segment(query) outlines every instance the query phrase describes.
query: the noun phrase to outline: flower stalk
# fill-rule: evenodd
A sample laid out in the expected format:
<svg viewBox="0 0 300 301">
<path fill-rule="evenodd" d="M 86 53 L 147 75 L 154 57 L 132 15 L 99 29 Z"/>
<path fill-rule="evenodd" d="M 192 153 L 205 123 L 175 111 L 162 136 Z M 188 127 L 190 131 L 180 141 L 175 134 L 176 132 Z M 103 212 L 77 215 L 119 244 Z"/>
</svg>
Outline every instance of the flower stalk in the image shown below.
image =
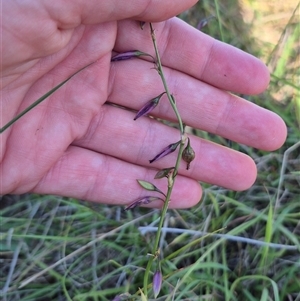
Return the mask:
<svg viewBox="0 0 300 301">
<path fill-rule="evenodd" d="M 184 125 L 178 110 L 176 104 L 174 97 L 170 92 L 165 78 L 159 53 L 156 39 L 155 32 L 151 23 L 150 22 L 150 27 L 152 40 L 155 51 L 156 57 L 157 70 L 160 76 L 167 95 L 169 101 L 176 116 L 179 125 L 180 135 L 180 139 L 177 143 L 176 149 L 179 144 L 179 149 L 176 161 L 174 168 L 170 169 L 168 172 L 168 187 L 166 196 L 163 207 L 161 213 L 157 232 L 156 233 L 155 239 L 152 251 L 152 254 L 156 254 L 158 250 L 159 243 L 162 231 L 162 228 L 164 221 L 168 208 L 175 182 L 175 179 L 177 175 L 185 145 L 186 137 L 184 129 Z M 145 296 L 147 297 L 148 291 L 148 284 L 149 274 L 155 257 L 151 256 L 148 261 L 144 276 L 144 284 L 143 288 Z"/>
<path fill-rule="evenodd" d="M 26 114 L 46 99 L 55 92 L 61 87 L 65 84 L 76 75 L 82 71 L 87 68 L 91 65 L 95 63 L 96 62 L 92 62 L 78 70 L 62 82 L 57 85 L 53 88 L 47 92 L 42 96 L 22 111 L 1 128 L 0 129 L 0 134 L 6 130 L 23 116 Z"/>
<path fill-rule="evenodd" d="M 190 145 L 190 140 L 185 133 L 185 126 L 182 121 L 181 117 L 177 108 L 174 96 L 170 92 L 165 77 L 159 53 L 154 29 L 151 23 L 150 25 L 151 36 L 155 52 L 156 59 L 148 54 L 137 50 L 121 53 L 112 58 L 112 61 L 117 61 L 130 59 L 134 57 L 138 57 L 146 54 L 154 59 L 155 67 L 162 81 L 165 91 L 149 101 L 139 110 L 133 120 L 135 120 L 150 113 L 159 103 L 162 96 L 166 94 L 170 104 L 176 116 L 178 124 L 179 124 L 180 138 L 177 142 L 170 144 L 162 150 L 152 159 L 148 161 L 152 163 L 174 152 L 179 146 L 176 162 L 173 167 L 165 168 L 157 172 L 154 178 L 159 179 L 166 177 L 168 181 L 167 192 L 166 194 L 164 193 L 153 184 L 150 182 L 142 180 L 137 180 L 140 186 L 148 191 L 157 192 L 163 195 L 165 199 L 147 195 L 136 200 L 124 209 L 127 210 L 159 200 L 163 202 L 158 228 L 156 233 L 151 255 L 148 261 L 144 276 L 144 282 L 143 289 L 139 289 L 142 300 L 147 300 L 148 290 L 148 281 L 153 262 L 153 261 L 158 260 L 159 249 L 158 247 L 162 231 L 162 228 L 169 205 L 176 178 L 179 170 L 180 163 L 182 159 L 187 163 L 187 169 L 189 169 L 190 163 L 195 157 L 194 151 Z M 158 264 L 153 279 L 152 286 L 155 298 L 157 297 L 160 291 L 162 283 L 162 276 L 159 262 Z M 145 23 L 140 23 L 141 28 L 143 29 Z M 186 141 L 188 141 L 187 145 L 185 148 Z"/>
<path fill-rule="evenodd" d="M 171 94 L 168 87 L 164 74 L 158 49 L 155 33 L 152 23 L 150 23 L 150 27 L 152 40 L 155 51 L 157 62 L 157 69 L 162 81 L 164 87 L 168 98 L 172 107 L 172 108 L 176 115 L 177 120 L 179 124 L 180 131 L 183 136 L 184 132 L 184 128 L 183 123 L 175 103 L 175 99 L 174 98 Z"/>
</svg>

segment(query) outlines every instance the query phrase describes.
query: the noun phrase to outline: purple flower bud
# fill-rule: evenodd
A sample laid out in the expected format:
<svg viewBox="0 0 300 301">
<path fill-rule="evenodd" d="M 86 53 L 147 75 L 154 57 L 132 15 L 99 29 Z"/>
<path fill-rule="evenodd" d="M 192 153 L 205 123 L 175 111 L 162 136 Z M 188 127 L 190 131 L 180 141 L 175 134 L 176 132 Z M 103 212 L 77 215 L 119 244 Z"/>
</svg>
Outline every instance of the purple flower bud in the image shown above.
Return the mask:
<svg viewBox="0 0 300 301">
<path fill-rule="evenodd" d="M 148 161 L 151 163 L 158 160 L 159 159 L 160 159 L 169 154 L 175 151 L 178 146 L 181 142 L 181 140 L 180 140 L 177 142 L 169 145 L 165 148 L 157 155 L 151 160 Z"/>
<path fill-rule="evenodd" d="M 143 107 L 139 110 L 134 118 L 134 120 L 135 120 L 147 114 L 153 110 L 158 104 L 163 94 L 167 93 L 165 92 L 162 93 L 156 97 L 147 102 Z"/>
<path fill-rule="evenodd" d="M 122 53 L 118 54 L 111 58 L 111 60 L 112 62 L 117 61 L 125 60 L 144 55 L 147 56 L 152 56 L 148 54 L 137 50 L 132 50 L 134 51 L 129 51 Z"/>
<path fill-rule="evenodd" d="M 200 20 L 196 28 L 199 30 L 200 30 L 207 25 L 209 21 L 213 18 L 214 18 L 216 17 L 212 15 L 207 18 L 203 18 L 205 19 Z"/>
<path fill-rule="evenodd" d="M 146 197 L 143 197 L 139 199 L 138 199 L 132 203 L 127 206 L 124 210 L 128 210 L 133 209 L 138 206 L 148 204 L 156 200 L 160 200 L 164 202 L 164 200 L 162 198 L 149 196 L 144 196 Z"/>
<path fill-rule="evenodd" d="M 144 21 L 140 21 L 140 27 L 143 31 L 144 27 L 144 26 L 146 22 Z"/>
<path fill-rule="evenodd" d="M 159 293 L 160 293 L 162 282 L 162 272 L 161 274 L 160 270 L 158 270 L 154 273 L 153 280 L 153 284 L 152 282 L 153 288 L 154 296 L 156 299 Z"/>
</svg>

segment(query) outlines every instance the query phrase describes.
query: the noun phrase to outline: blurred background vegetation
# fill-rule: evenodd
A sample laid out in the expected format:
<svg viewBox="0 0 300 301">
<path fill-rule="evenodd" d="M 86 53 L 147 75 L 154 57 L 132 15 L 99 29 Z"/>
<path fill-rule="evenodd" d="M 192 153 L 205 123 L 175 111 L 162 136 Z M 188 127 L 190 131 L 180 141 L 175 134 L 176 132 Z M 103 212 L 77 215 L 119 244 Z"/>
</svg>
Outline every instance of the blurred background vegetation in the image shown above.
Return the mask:
<svg viewBox="0 0 300 301">
<path fill-rule="evenodd" d="M 252 188 L 243 192 L 236 192 L 203 183 L 204 193 L 202 201 L 191 210 L 169 210 L 165 224 L 168 229 L 161 241 L 162 259 L 161 263 L 164 279 L 161 292 L 157 300 L 261 300 L 300 301 L 300 101 L 299 75 L 300 30 L 299 2 L 294 0 L 277 1 L 231 0 L 202 1 L 179 17 L 196 27 L 199 21 L 212 15 L 217 16 L 202 30 L 207 34 L 259 57 L 268 65 L 271 73 L 271 81 L 269 89 L 261 95 L 243 97 L 280 115 L 288 126 L 288 138 L 283 147 L 277 151 L 270 153 L 233 143 L 232 147 L 249 155 L 257 162 L 258 178 Z M 124 212 L 122 208 L 88 203 L 80 200 L 51 196 L 29 195 L 3 196 L 1 201 L 0 274 L 0 287 L 3 300 L 43 301 L 52 300 L 78 300 L 82 301 L 113 300 L 115 295 L 128 292 L 134 295 L 143 284 L 143 274 L 154 235 L 148 226 L 157 226 L 159 211 L 140 208 L 131 212 Z M 197 135 L 224 144 L 229 143 L 218 136 L 194 130 Z M 140 300 L 134 296 L 129 298 L 125 300 Z"/>
</svg>

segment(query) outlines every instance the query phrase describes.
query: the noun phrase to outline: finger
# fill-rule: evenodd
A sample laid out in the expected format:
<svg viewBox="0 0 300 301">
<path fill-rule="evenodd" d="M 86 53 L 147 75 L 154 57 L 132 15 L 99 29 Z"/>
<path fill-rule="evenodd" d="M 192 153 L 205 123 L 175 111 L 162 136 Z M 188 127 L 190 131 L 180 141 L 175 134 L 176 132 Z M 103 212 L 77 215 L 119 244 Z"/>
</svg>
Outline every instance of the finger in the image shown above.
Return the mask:
<svg viewBox="0 0 300 301">
<path fill-rule="evenodd" d="M 192 127 L 203 130 L 246 145 L 270 151 L 278 148 L 284 143 L 286 136 L 286 126 L 280 117 L 272 112 L 264 109 L 250 102 L 207 84 L 192 77 L 172 69 L 164 68 L 167 83 L 171 92 L 175 98 L 177 106 L 184 123 Z M 164 89 L 160 78 L 155 70 L 151 69 L 153 64 L 137 59 L 133 60 L 113 63 L 111 69 L 109 82 L 111 83 L 109 100 L 113 102 L 138 111 L 148 100 L 160 94 Z M 175 115 L 166 96 L 163 96 L 159 104 L 151 114 L 159 118 L 176 121 Z M 126 98 L 124 96 L 126 90 Z"/>
<path fill-rule="evenodd" d="M 87 134 L 81 139 L 74 142 L 75 145 L 86 148 L 138 165 L 160 169 L 174 166 L 176 161 L 177 151 L 150 165 L 149 160 L 154 158 L 160 151 L 170 144 L 177 142 L 180 138 L 179 131 L 152 119 L 148 118 L 141 118 L 133 122 L 134 113 L 118 108 L 106 105 L 101 115 L 94 119 Z M 243 190 L 249 188 L 255 180 L 256 176 L 256 168 L 252 159 L 243 154 L 224 147 L 196 137 L 191 137 L 191 143 L 196 155 L 195 159 L 191 164 L 191 168 L 186 170 L 186 162 L 181 162 L 180 169 L 180 174 L 198 180 L 235 190 Z"/>
<path fill-rule="evenodd" d="M 53 194 L 78 198 L 86 200 L 114 205 L 127 205 L 144 196 L 153 196 L 162 197 L 162 195 L 154 192 L 150 192 L 145 190 L 137 183 L 137 179 L 149 181 L 156 185 L 158 188 L 166 193 L 167 179 L 154 180 L 155 171 L 147 168 L 124 162 L 110 156 L 100 154 L 89 150 L 76 147 L 70 147 L 63 156 L 44 177 L 33 190 L 33 192 L 43 194 Z M 202 193 L 200 185 L 195 181 L 185 177 L 177 176 L 175 186 L 172 194 L 170 208 L 187 208 L 192 206 L 199 202 Z M 149 205 L 151 207 L 162 207 L 161 201 L 157 201 Z"/>
<path fill-rule="evenodd" d="M 91 1 L 77 0 L 75 1 L 55 1 L 50 3 L 47 1 L 43 2 L 49 14 L 52 18 L 58 22 L 60 28 L 67 29 L 77 27 L 80 23 L 85 24 L 93 24 L 129 18 L 139 20 L 155 22 L 165 20 L 178 14 L 189 8 L 195 4 L 198 0 L 187 0 L 183 1 L 179 0 L 172 0 L 158 1 L 148 0 L 132 1 L 134 0 L 122 1 L 117 0 L 103 1 L 93 0 Z"/>
<path fill-rule="evenodd" d="M 149 0 L 133 1 L 120 1 L 116 0 L 108 1 L 99 1 L 95 0 L 87 1 L 80 0 L 72 1 L 56 1 L 51 2 L 47 1 L 29 1 L 17 2 L 5 1 L 2 6 L 3 16 L 3 46 L 5 50 L 3 60 L 6 67 L 31 59 L 35 59 L 44 56 L 57 52 L 67 45 L 71 40 L 74 32 L 80 25 L 97 24 L 129 18 L 136 18 L 140 20 L 150 21 L 160 21 L 176 15 L 198 2 L 194 0 L 188 0 L 184 1 L 178 0 L 154 1 Z M 17 47 L 18 53 L 18 57 L 11 59 L 10 53 L 15 52 Z M 17 18 L 10 18 L 13 14 Z M 112 35 L 109 31 L 106 35 Z M 16 68 L 19 73 L 20 69 Z"/>
<path fill-rule="evenodd" d="M 163 65 L 180 71 L 222 89 L 238 93 L 249 94 L 256 94 L 265 90 L 269 82 L 269 73 L 265 65 L 258 59 L 236 48 L 216 40 L 200 32 L 177 18 L 173 18 L 166 22 L 154 24 L 155 32 L 159 50 Z M 136 22 L 126 20 L 119 23 L 118 28 L 118 34 L 114 50 L 121 52 L 137 49 L 154 55 L 154 50 L 148 26 L 141 30 Z"/>
</svg>

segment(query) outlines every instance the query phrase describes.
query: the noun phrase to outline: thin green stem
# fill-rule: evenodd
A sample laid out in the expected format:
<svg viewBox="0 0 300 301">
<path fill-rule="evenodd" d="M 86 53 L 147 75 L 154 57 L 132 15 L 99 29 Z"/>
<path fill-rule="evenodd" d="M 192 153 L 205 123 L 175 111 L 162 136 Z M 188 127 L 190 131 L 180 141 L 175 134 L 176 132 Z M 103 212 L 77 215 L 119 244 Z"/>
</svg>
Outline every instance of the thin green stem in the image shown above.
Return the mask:
<svg viewBox="0 0 300 301">
<path fill-rule="evenodd" d="M 89 64 L 80 69 L 70 76 L 65 80 L 53 88 L 42 96 L 16 116 L 12 119 L 0 129 L 0 134 L 10 127 L 12 125 L 23 116 L 39 104 L 47 98 L 62 86 L 71 79 L 71 78 L 84 69 L 88 67 L 92 64 L 95 62 L 93 62 Z"/>
<path fill-rule="evenodd" d="M 155 238 L 155 240 L 152 251 L 152 255 L 149 259 L 145 272 L 144 279 L 144 293 L 147 298 L 148 279 L 151 267 L 154 260 L 159 254 L 159 250 L 158 248 L 162 230 L 162 228 L 171 197 L 172 192 L 175 182 L 176 176 L 178 172 L 179 167 L 185 143 L 184 126 L 181 117 L 179 113 L 174 99 L 169 91 L 165 78 L 158 49 L 154 30 L 152 25 L 150 22 L 151 35 L 156 55 L 158 72 L 161 78 L 167 95 L 170 103 L 176 115 L 178 121 L 181 134 L 181 141 L 176 162 L 175 167 L 171 175 L 169 175 L 168 182 L 168 188 L 165 201 L 162 209 L 159 223 Z"/>
<path fill-rule="evenodd" d="M 221 37 L 221 41 L 224 42 L 225 42 L 223 31 L 222 21 L 221 20 L 220 11 L 219 4 L 217 0 L 214 0 L 216 9 L 217 17 L 219 28 L 220 35 Z"/>
<path fill-rule="evenodd" d="M 162 80 L 167 96 L 174 111 L 176 115 L 176 117 L 178 121 L 180 130 L 182 135 L 184 134 L 184 127 L 179 113 L 175 103 L 174 99 L 171 94 L 167 85 L 163 70 L 160 57 L 158 50 L 157 42 L 155 36 L 155 32 L 151 23 L 150 22 L 151 35 L 154 47 L 157 60 L 158 70 L 158 72 Z"/>
</svg>

